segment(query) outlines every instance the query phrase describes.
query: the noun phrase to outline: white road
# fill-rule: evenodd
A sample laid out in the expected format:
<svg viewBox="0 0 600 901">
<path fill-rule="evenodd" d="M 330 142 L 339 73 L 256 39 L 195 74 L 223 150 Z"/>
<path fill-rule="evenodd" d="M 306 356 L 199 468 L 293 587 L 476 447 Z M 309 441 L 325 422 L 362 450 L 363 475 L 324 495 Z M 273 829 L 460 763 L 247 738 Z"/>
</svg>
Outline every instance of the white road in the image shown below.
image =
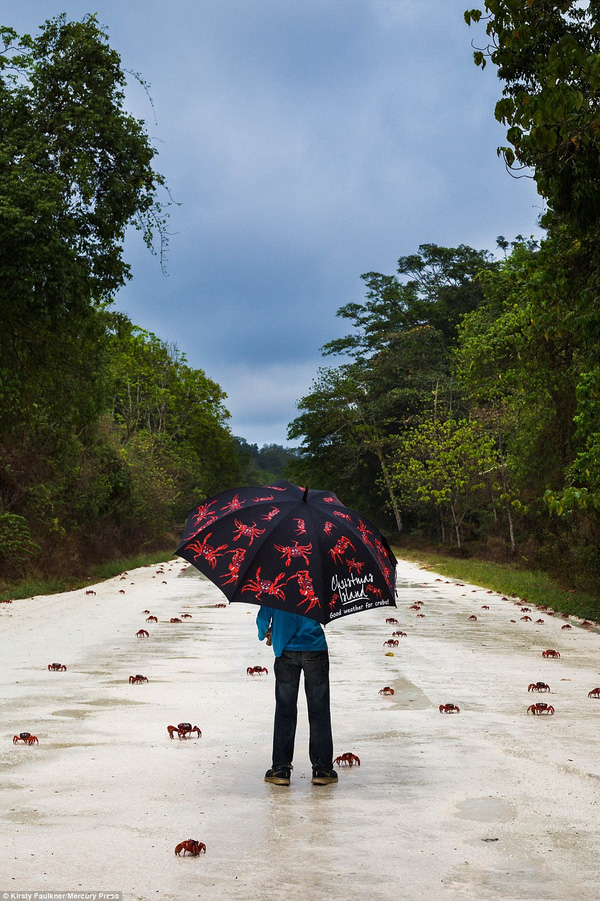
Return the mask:
<svg viewBox="0 0 600 901">
<path fill-rule="evenodd" d="M 267 785 L 262 778 L 270 762 L 273 698 L 272 651 L 256 640 L 255 607 L 244 604 L 214 607 L 225 598 L 195 571 L 178 561 L 140 570 L 95 586 L 95 596 L 81 591 L 0 605 L 0 652 L 4 685 L 0 702 L 0 899 L 21 892 L 121 892 L 127 901 L 218 899 L 233 901 L 365 901 L 370 898 L 409 901 L 597 901 L 600 897 L 600 700 L 587 697 L 600 683 L 600 634 L 534 610 L 528 623 L 517 604 L 481 589 L 457 585 L 402 561 L 398 571 L 398 606 L 353 616 L 326 628 L 332 663 L 332 711 L 336 753 L 353 752 L 362 765 L 340 769 L 338 786 L 314 787 L 310 782 L 305 705 L 301 704 L 292 784 L 289 788 Z M 202 738 L 170 741 L 165 726 L 184 721 L 200 726 Z M 206 843 L 205 856 L 176 858 L 174 845 L 189 837 Z M 528 705 L 541 701 L 555 706 L 555 716 L 527 716 Z M 26 730 L 39 736 L 38 745 L 13 744 L 12 736 Z M 551 692 L 534 696 L 526 687 L 537 680 L 550 684 Z M 392 650 L 383 646 L 395 630 L 407 633 Z M 270 674 L 248 677 L 247 666 L 264 665 Z M 460 714 L 439 714 L 439 704 L 457 704 Z M 148 684 L 129 685 L 128 676 L 146 674 Z M 50 662 L 65 663 L 67 672 L 48 672 Z M 560 659 L 541 658 L 546 648 L 559 650 Z M 393 697 L 378 694 L 385 685 L 395 689 Z M 141 627 L 150 631 L 149 639 L 135 637 Z M 410 606 L 423 600 L 422 617 Z M 146 624 L 146 608 L 159 619 Z M 171 624 L 183 611 L 192 618 Z"/>
</svg>

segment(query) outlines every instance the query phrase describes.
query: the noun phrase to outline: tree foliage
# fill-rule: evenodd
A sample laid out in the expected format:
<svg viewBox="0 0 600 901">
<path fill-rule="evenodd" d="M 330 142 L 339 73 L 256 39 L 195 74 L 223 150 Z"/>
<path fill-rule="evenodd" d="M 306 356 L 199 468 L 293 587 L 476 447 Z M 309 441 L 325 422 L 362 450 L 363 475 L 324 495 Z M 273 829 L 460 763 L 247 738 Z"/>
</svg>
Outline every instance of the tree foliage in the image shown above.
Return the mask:
<svg viewBox="0 0 600 901">
<path fill-rule="evenodd" d="M 48 572 L 80 570 L 95 560 L 163 540 L 200 496 L 237 482 L 239 468 L 222 390 L 200 370 L 192 369 L 178 351 L 109 310 L 116 291 L 131 276 L 122 251 L 127 227 L 137 227 L 148 245 L 164 242 L 166 216 L 158 196 L 165 180 L 154 168 L 155 151 L 142 125 L 124 107 L 125 71 L 94 15 L 72 23 L 63 14 L 46 22 L 35 37 L 0 28 L 0 81 L 0 301 L 4 318 L 0 336 L 0 574 L 19 575 L 26 565 Z"/>
<path fill-rule="evenodd" d="M 424 243 L 416 254 L 400 258 L 394 277 L 372 272 L 362 276 L 366 286 L 366 302 L 346 304 L 337 311 L 339 317 L 349 320 L 354 330 L 345 337 L 328 342 L 323 349 L 325 355 L 344 355 L 353 361 L 321 371 L 310 393 L 299 402 L 300 415 L 289 427 L 288 437 L 302 440 L 301 457 L 295 468 L 307 477 L 336 488 L 347 501 L 365 512 L 399 532 L 403 529 L 403 516 L 396 495 L 391 470 L 394 457 L 394 437 L 431 416 L 434 410 L 452 410 L 457 401 L 452 372 L 451 355 L 461 318 L 480 303 L 482 291 L 475 278 L 481 270 L 491 270 L 495 264 L 489 254 L 463 245 L 453 249 Z"/>
<path fill-rule="evenodd" d="M 481 507 L 481 500 L 475 496 L 493 481 L 489 475 L 498 469 L 500 464 L 494 440 L 477 421 L 448 419 L 444 420 L 433 419 L 425 422 L 417 429 L 410 430 L 398 438 L 393 468 L 393 479 L 401 501 L 418 509 L 432 507 L 439 512 L 442 537 L 444 533 L 444 518 L 448 517 L 456 539 L 457 547 L 461 549 L 463 526 L 468 514 Z"/>
<path fill-rule="evenodd" d="M 464 15 L 468 24 L 485 21 L 489 44 L 476 50 L 475 62 L 484 68 L 488 59 L 498 67 L 498 76 L 504 83 L 503 96 L 496 105 L 496 118 L 507 127 L 508 145 L 499 149 L 512 170 L 532 169 L 541 196 L 548 201 L 550 212 L 544 224 L 565 223 L 582 231 L 598 226 L 600 212 L 600 6 L 596 0 L 582 4 L 576 0 L 529 0 L 525 2 L 510 0 L 487 0 L 483 9 L 470 9 Z"/>
</svg>

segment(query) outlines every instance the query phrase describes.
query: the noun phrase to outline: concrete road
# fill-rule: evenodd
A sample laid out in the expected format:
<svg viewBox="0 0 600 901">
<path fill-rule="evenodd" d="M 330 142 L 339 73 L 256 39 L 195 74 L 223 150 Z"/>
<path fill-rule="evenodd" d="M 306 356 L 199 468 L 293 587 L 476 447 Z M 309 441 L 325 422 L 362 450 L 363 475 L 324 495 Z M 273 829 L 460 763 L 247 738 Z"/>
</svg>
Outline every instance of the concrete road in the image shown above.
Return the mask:
<svg viewBox="0 0 600 901">
<path fill-rule="evenodd" d="M 121 892 L 127 901 L 218 899 L 231 901 L 400 899 L 404 901 L 596 901 L 600 896 L 600 700 L 587 697 L 600 683 L 600 634 L 537 611 L 526 614 L 512 601 L 473 587 L 454 584 L 402 561 L 398 570 L 398 606 L 353 616 L 326 628 L 332 663 L 332 707 L 336 754 L 352 752 L 362 765 L 340 768 L 337 786 L 311 786 L 305 704 L 301 702 L 292 785 L 286 789 L 263 781 L 270 759 L 274 688 L 271 650 L 256 640 L 255 607 L 243 604 L 217 607 L 225 598 L 195 571 L 178 561 L 132 572 L 94 587 L 95 595 L 80 591 L 0 605 L 0 658 L 3 663 L 0 742 L 1 792 L 0 899 L 8 892 Z M 202 738 L 170 740 L 165 726 L 184 721 L 200 726 Z M 189 837 L 206 843 L 205 856 L 176 858 L 174 845 Z M 555 716 L 527 716 L 527 706 L 540 701 L 555 706 Z M 13 744 L 12 737 L 25 730 L 38 735 L 39 745 Z M 550 693 L 527 693 L 529 683 L 547 682 Z M 406 632 L 394 649 L 383 645 L 395 630 Z M 247 676 L 247 666 L 266 666 L 269 675 Z M 459 706 L 459 714 L 439 714 L 440 703 Z M 149 683 L 129 685 L 129 675 L 146 674 Z M 48 672 L 50 662 L 65 663 L 67 672 Z M 542 658 L 547 648 L 558 650 L 561 658 Z M 146 623 L 146 610 L 157 616 L 158 623 Z M 148 639 L 135 637 L 141 627 L 149 631 Z M 394 695 L 379 695 L 385 685 L 394 689 Z"/>
</svg>

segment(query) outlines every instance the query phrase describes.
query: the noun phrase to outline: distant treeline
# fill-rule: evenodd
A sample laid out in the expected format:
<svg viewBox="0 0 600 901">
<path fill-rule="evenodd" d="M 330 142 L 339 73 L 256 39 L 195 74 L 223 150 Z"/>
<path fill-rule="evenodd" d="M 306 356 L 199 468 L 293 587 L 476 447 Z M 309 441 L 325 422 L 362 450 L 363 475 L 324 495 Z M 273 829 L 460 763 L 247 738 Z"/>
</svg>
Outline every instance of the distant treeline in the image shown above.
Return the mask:
<svg viewBox="0 0 600 901">
<path fill-rule="evenodd" d="M 475 52 L 476 64 L 494 63 L 505 86 L 495 116 L 507 126 L 507 146 L 499 149 L 511 171 L 534 178 L 548 208 L 540 220 L 547 233 L 543 241 L 498 238 L 499 258 L 463 245 L 451 248 L 424 243 L 414 255 L 401 257 L 395 275 L 367 273 L 365 302 L 347 304 L 337 312 L 353 329 L 346 337 L 327 343 L 325 355 L 342 355 L 342 365 L 322 369 L 289 429 L 289 439 L 302 441 L 301 456 L 293 465 L 296 479 L 326 484 L 396 533 L 452 546 L 457 550 L 545 566 L 575 585 L 600 588 L 600 140 L 598 92 L 600 85 L 600 15 L 597 4 L 488 2 L 464 15 L 468 23 L 485 22 L 489 46 Z"/>
</svg>

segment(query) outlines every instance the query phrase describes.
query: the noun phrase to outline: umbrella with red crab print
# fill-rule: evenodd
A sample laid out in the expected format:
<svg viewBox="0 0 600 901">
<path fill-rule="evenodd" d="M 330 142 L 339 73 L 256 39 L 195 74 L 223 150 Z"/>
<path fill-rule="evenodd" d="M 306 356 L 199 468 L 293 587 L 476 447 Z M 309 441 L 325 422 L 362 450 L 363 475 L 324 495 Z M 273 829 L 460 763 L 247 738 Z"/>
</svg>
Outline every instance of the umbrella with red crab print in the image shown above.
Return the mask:
<svg viewBox="0 0 600 901">
<path fill-rule="evenodd" d="M 344 506 L 332 492 L 301 488 L 286 481 L 278 481 L 269 486 L 230 489 L 198 505 L 190 513 L 176 554 L 187 560 L 216 584 L 230 601 L 250 602 L 304 615 L 325 624 L 342 616 L 382 606 L 395 606 L 395 581 L 396 559 L 385 537 L 362 515 Z"/>
</svg>

